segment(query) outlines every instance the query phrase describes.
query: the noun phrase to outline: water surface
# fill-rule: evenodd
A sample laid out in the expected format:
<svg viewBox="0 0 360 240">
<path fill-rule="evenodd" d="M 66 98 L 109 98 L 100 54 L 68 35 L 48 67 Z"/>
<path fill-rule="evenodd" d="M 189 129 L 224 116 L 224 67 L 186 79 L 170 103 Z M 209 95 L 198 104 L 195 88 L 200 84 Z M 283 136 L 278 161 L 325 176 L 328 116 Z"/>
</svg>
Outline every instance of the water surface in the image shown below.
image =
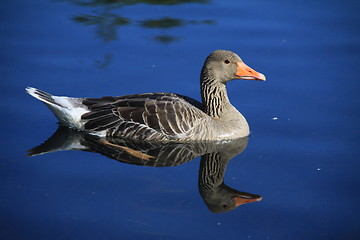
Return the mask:
<svg viewBox="0 0 360 240">
<path fill-rule="evenodd" d="M 355 1 L 217 1 L 168 1 L 166 5 L 155 1 L 34 1 L 14 0 L 6 3 L 1 10 L 1 65 L 2 153 L 0 159 L 1 192 L 0 203 L 1 239 L 274 239 L 357 239 L 360 226 L 358 200 L 360 156 L 358 148 L 359 96 L 359 55 L 360 51 L 359 12 L 360 4 Z M 215 49 L 227 49 L 238 53 L 249 66 L 266 75 L 267 82 L 235 81 L 228 84 L 229 99 L 248 119 L 252 133 L 246 149 L 228 162 L 224 178 L 227 185 L 239 191 L 262 195 L 262 201 L 243 205 L 227 213 L 214 213 L 209 210 L 197 188 L 201 158 L 171 167 L 149 167 L 120 163 L 99 154 L 80 151 L 57 152 L 26 158 L 26 151 L 44 142 L 57 129 L 56 120 L 44 105 L 27 95 L 23 88 L 33 86 L 57 95 L 97 97 L 147 92 L 175 92 L 199 99 L 199 73 L 206 56 Z"/>
</svg>

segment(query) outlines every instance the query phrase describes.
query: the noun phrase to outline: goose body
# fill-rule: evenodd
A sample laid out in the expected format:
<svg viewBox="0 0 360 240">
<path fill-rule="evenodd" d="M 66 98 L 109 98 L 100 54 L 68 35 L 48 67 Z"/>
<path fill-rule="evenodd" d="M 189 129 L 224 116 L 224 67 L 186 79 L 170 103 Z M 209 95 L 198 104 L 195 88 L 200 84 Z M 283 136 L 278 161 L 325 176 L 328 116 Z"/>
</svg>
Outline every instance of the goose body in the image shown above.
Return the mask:
<svg viewBox="0 0 360 240">
<path fill-rule="evenodd" d="M 250 132 L 248 124 L 244 117 L 229 101 L 226 89 L 226 83 L 232 79 L 265 80 L 265 76 L 248 67 L 235 53 L 223 50 L 217 50 L 208 56 L 203 66 L 200 79 L 202 103 L 191 98 L 173 93 L 149 93 L 128 95 L 116 97 L 90 98 L 75 98 L 54 96 L 40 90 L 30 87 L 26 89 L 29 94 L 45 103 L 58 119 L 60 124 L 75 129 L 99 136 L 118 137 L 146 141 L 174 141 L 178 142 L 185 141 L 220 140 L 233 139 L 248 136 Z"/>
</svg>

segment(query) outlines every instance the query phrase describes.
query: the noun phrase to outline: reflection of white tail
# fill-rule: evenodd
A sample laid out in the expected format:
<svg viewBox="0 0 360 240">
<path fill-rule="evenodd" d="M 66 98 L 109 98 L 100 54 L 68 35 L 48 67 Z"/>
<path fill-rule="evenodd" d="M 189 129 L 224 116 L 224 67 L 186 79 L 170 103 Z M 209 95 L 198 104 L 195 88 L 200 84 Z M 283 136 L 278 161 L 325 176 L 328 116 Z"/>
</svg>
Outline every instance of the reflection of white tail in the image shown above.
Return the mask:
<svg viewBox="0 0 360 240">
<path fill-rule="evenodd" d="M 55 115 L 59 121 L 60 124 L 79 130 L 83 130 L 84 123 L 81 119 L 81 117 L 84 113 L 89 111 L 87 107 L 82 104 L 82 98 L 75 98 L 54 96 L 50 94 L 37 89 L 31 87 L 27 87 L 26 90 L 30 95 L 38 99 L 46 104 L 49 108 Z"/>
<path fill-rule="evenodd" d="M 81 132 L 71 129 L 67 127 L 60 126 L 56 131 L 50 138 L 40 145 L 29 150 L 27 156 L 32 156 L 39 155 L 52 152 L 72 150 L 80 150 L 85 151 L 89 149 L 88 147 L 82 144 L 84 134 L 81 134 Z"/>
</svg>

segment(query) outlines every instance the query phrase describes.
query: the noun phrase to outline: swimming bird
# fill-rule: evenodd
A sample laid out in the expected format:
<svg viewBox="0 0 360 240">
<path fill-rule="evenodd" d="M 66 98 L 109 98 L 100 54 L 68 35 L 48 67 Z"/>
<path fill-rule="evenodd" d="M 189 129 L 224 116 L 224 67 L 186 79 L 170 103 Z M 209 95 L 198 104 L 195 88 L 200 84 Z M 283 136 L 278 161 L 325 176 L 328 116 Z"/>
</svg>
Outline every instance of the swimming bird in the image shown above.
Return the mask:
<svg viewBox="0 0 360 240">
<path fill-rule="evenodd" d="M 216 50 L 206 58 L 200 76 L 200 82 L 202 103 L 192 98 L 174 93 L 148 93 L 128 95 L 116 97 L 90 98 L 76 98 L 51 95 L 43 91 L 30 87 L 25 88 L 28 93 L 46 104 L 59 120 L 59 124 L 78 130 L 103 137 L 117 137 L 145 141 L 168 141 L 177 142 L 211 140 L 224 140 L 240 138 L 250 135 L 249 126 L 244 116 L 230 103 L 227 93 L 226 86 L 227 82 L 235 79 L 256 80 L 265 81 L 265 76 L 248 67 L 236 53 L 224 50 Z"/>
</svg>

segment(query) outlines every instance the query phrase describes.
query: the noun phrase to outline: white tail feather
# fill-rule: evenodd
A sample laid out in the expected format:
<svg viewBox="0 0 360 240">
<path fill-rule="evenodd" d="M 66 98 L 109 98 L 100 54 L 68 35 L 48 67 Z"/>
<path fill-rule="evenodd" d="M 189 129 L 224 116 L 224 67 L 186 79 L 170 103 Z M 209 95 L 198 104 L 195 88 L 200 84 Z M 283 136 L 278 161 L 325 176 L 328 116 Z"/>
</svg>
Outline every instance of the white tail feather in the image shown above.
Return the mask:
<svg viewBox="0 0 360 240">
<path fill-rule="evenodd" d="M 89 111 L 87 107 L 82 104 L 82 99 L 80 98 L 61 97 L 52 95 L 32 87 L 27 87 L 26 90 L 30 95 L 45 103 L 54 114 L 57 118 L 61 124 L 75 129 L 82 130 L 84 129 L 84 121 L 80 119 L 83 114 Z"/>
</svg>

